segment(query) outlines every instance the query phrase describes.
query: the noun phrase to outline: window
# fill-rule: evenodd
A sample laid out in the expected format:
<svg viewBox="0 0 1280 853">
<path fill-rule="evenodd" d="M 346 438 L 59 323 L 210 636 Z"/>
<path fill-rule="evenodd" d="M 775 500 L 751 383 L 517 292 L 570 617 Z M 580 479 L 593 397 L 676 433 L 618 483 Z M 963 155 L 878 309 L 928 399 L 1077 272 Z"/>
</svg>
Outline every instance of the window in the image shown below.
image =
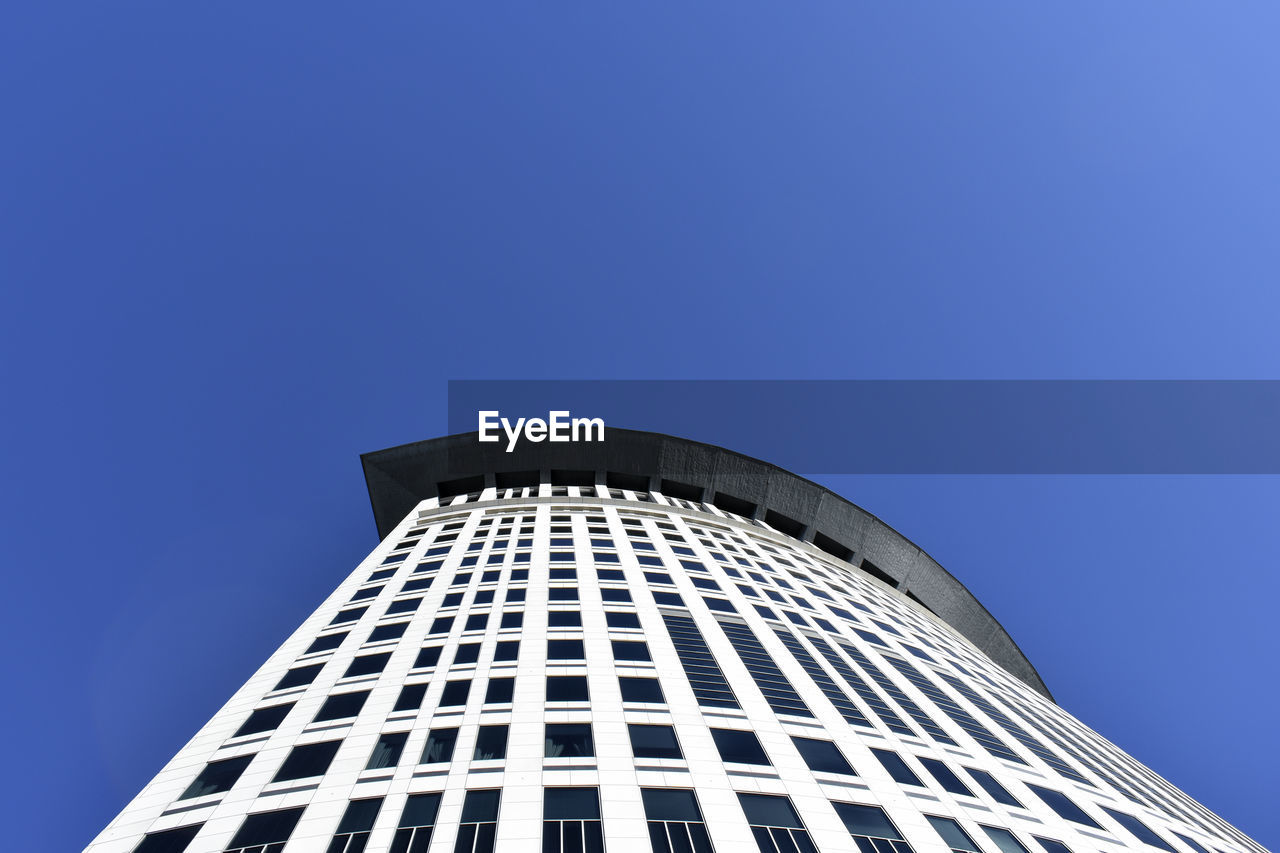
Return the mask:
<svg viewBox="0 0 1280 853">
<path fill-rule="evenodd" d="M 710 651 L 696 623 L 688 616 L 663 613 L 663 619 L 699 705 L 703 706 L 736 708 L 740 707 L 728 683 Z"/>
<path fill-rule="evenodd" d="M 451 761 L 458 732 L 458 727 L 449 728 L 432 729 L 429 734 L 420 762 L 424 764 L 431 763 L 442 763 Z"/>
<path fill-rule="evenodd" d="M 542 853 L 604 853 L 597 788 L 592 787 L 546 788 L 544 792 L 544 812 Z"/>
<path fill-rule="evenodd" d="M 693 791 L 680 789 L 644 788 L 641 790 L 652 848 L 655 853 L 713 853 L 713 849 Z"/>
<path fill-rule="evenodd" d="M 611 640 L 613 654 L 616 661 L 639 661 L 643 662 L 652 660 L 646 643 L 642 641 Z"/>
<path fill-rule="evenodd" d="M 808 717 L 814 716 L 749 628 L 741 622 L 727 620 L 717 620 L 731 643 L 738 652 L 743 662 L 772 709 L 777 713 Z"/>
<path fill-rule="evenodd" d="M 384 586 L 378 586 L 359 590 L 351 597 L 350 602 L 354 602 L 363 600 L 367 600 L 376 597 L 382 590 Z"/>
<path fill-rule="evenodd" d="M 575 601 L 579 601 L 578 591 L 576 587 L 553 587 L 548 590 L 549 596 L 549 601 L 554 602 Z"/>
<path fill-rule="evenodd" d="M 235 737 L 275 730 L 287 715 L 295 703 L 287 703 L 259 709 L 255 709 L 240 727 L 232 736 Z"/>
<path fill-rule="evenodd" d="M 861 850 L 868 853 L 913 853 L 912 849 L 883 810 L 874 806 L 836 802 L 832 805 Z"/>
<path fill-rule="evenodd" d="M 1028 783 L 1027 787 L 1061 817 L 1067 820 L 1099 829 L 1103 828 L 1063 793 Z M 1169 853 L 1173 853 L 1171 847 Z"/>
<path fill-rule="evenodd" d="M 500 624 L 500 629 L 514 629 L 522 627 L 524 611 L 509 611 L 502 613 Z"/>
<path fill-rule="evenodd" d="M 386 611 L 386 615 L 410 613 L 415 612 L 422 600 L 421 598 L 408 599 L 393 601 Z"/>
<path fill-rule="evenodd" d="M 365 606 L 339 611 L 328 625 L 332 626 L 355 621 L 361 618 L 368 608 Z"/>
<path fill-rule="evenodd" d="M 403 584 L 400 590 L 401 593 L 424 590 L 429 588 L 435 578 L 430 577 L 412 579 Z"/>
<path fill-rule="evenodd" d="M 927 819 L 953 853 L 981 853 L 981 851 L 958 823 L 953 819 L 926 815 Z"/>
<path fill-rule="evenodd" d="M 683 607 L 684 603 L 683 599 L 678 593 L 663 591 L 655 591 L 652 593 L 656 604 L 660 606 Z"/>
<path fill-rule="evenodd" d="M 313 721 L 317 722 L 340 719 L 357 716 L 369 695 L 369 691 L 354 692 L 338 694 L 327 697 Z"/>
<path fill-rule="evenodd" d="M 943 762 L 935 759 L 924 757 L 917 758 L 925 768 L 934 778 L 942 788 L 950 793 L 972 797 L 973 794 L 954 772 Z"/>
<path fill-rule="evenodd" d="M 995 801 L 1005 805 L 1017 807 L 1023 807 L 1019 801 L 987 771 L 965 767 L 968 773 Z"/>
<path fill-rule="evenodd" d="M 1062 842 L 1037 836 L 1032 836 L 1037 843 L 1048 853 L 1072 853 L 1069 847 Z M 1194 845 L 1192 849 L 1197 849 L 1197 853 L 1207 853 L 1209 852 L 1199 845 Z M 1174 833 L 1185 841 L 1188 840 L 1180 834 Z"/>
<path fill-rule="evenodd" d="M 899 784 L 924 787 L 921 781 L 902 758 L 894 751 L 871 748 L 871 750 L 892 778 Z"/>
<path fill-rule="evenodd" d="M 366 847 L 371 829 L 383 802 L 382 797 L 350 801 L 347 807 L 326 853 L 361 853 Z"/>
<path fill-rule="evenodd" d="M 760 853 L 772 853 L 797 850 L 801 853 L 817 853 L 817 850 L 787 797 L 757 794 L 738 793 L 739 800 L 756 841 Z"/>
<path fill-rule="evenodd" d="M 440 656 L 442 647 L 438 646 L 433 646 L 421 649 L 413 665 L 413 668 L 426 668 L 433 667 L 438 663 Z"/>
<path fill-rule="evenodd" d="M 1103 810 L 1143 843 L 1174 853 L 1174 848 L 1136 817 L 1104 807 Z"/>
<path fill-rule="evenodd" d="M 629 724 L 628 728 L 634 756 L 638 758 L 673 759 L 683 759 L 682 754 L 673 727 L 665 725 Z"/>
<path fill-rule="evenodd" d="M 390 853 L 424 853 L 428 849 L 441 796 L 438 792 L 410 795 L 401 816 L 393 842 L 390 848 Z"/>
<path fill-rule="evenodd" d="M 823 740 L 798 737 L 793 736 L 792 741 L 811 770 L 818 772 L 824 772 L 854 776 L 857 775 L 845 758 L 834 743 Z"/>
<path fill-rule="evenodd" d="M 457 650 L 454 661 L 454 665 L 469 664 L 474 664 L 478 659 L 480 648 L 480 643 L 461 644 Z"/>
<path fill-rule="evenodd" d="M 603 602 L 631 602 L 632 598 L 628 590 L 615 588 L 603 588 L 600 590 Z"/>
<path fill-rule="evenodd" d="M 440 606 L 442 608 L 448 608 L 460 606 L 464 594 L 460 592 L 452 592 L 445 595 Z"/>
<path fill-rule="evenodd" d="M 374 674 L 382 672 L 391 655 L 390 652 L 373 655 L 368 655 L 354 658 L 343 676 L 344 678 Z"/>
<path fill-rule="evenodd" d="M 585 676 L 547 676 L 546 701 L 551 702 L 585 702 L 589 700 L 587 680 Z"/>
<path fill-rule="evenodd" d="M 711 733 L 723 761 L 727 763 L 738 763 L 771 766 L 771 763 L 754 733 L 746 730 L 718 729 L 711 729 Z"/>
<path fill-rule="evenodd" d="M 323 667 L 323 663 L 309 666 L 300 667 L 287 671 L 273 690 L 281 690 L 310 684 L 315 678 Z"/>
<path fill-rule="evenodd" d="M 472 758 L 476 760 L 496 760 L 505 758 L 508 730 L 507 725 L 490 725 L 479 727 L 477 738 Z"/>
<path fill-rule="evenodd" d="M 429 634 L 446 634 L 451 631 L 454 620 L 454 616 L 444 616 L 435 618 L 430 628 Z"/>
<path fill-rule="evenodd" d="M 169 830 L 147 834 L 139 845 L 134 849 L 132 853 L 182 853 L 204 824 L 195 824 Z"/>
<path fill-rule="evenodd" d="M 472 683 L 472 680 L 456 680 L 446 682 L 442 695 L 438 703 L 439 707 L 460 706 L 466 705 Z"/>
<path fill-rule="evenodd" d="M 327 770 L 342 741 L 331 741 L 294 747 L 273 778 L 272 782 L 291 780 L 324 775 Z"/>
<path fill-rule="evenodd" d="M 504 600 L 508 603 L 514 603 L 523 602 L 526 600 L 527 590 L 524 588 L 516 588 L 508 590 Z"/>
<path fill-rule="evenodd" d="M 394 624 L 376 626 L 369 636 L 367 642 L 372 643 L 385 641 L 400 638 L 405 633 L 408 623 L 403 622 Z"/>
<path fill-rule="evenodd" d="M 501 789 L 468 790 L 463 806 L 460 825 L 453 853 L 493 853 L 500 799 Z"/>
<path fill-rule="evenodd" d="M 498 642 L 496 648 L 494 662 L 504 662 L 517 660 L 519 647 L 520 644 L 518 640 Z"/>
<path fill-rule="evenodd" d="M 640 629 L 640 624 L 639 619 L 637 614 L 631 612 L 607 611 L 606 616 L 608 627 L 620 629 Z"/>
<path fill-rule="evenodd" d="M 1207 848 L 1193 839 L 1181 833 L 1175 832 L 1173 834 L 1189 847 L 1197 853 L 1209 853 Z M 1038 842 L 1050 853 L 1072 853 L 1058 842 L 1035 837 Z M 1057 844 L 1062 848 L 1061 850 L 1050 847 L 1053 844 Z"/>
<path fill-rule="evenodd" d="M 623 701 L 628 702 L 665 704 L 665 699 L 658 680 L 650 678 L 624 677 L 619 677 L 619 680 Z"/>
<path fill-rule="evenodd" d="M 512 702 L 513 696 L 514 678 L 507 677 L 505 678 L 491 678 L 488 683 L 484 700 L 484 704 L 503 704 Z"/>
<path fill-rule="evenodd" d="M 304 810 L 303 806 L 296 808 L 251 814 L 247 816 L 228 846 L 226 853 L 280 853 L 285 845 Z"/>
<path fill-rule="evenodd" d="M 1002 853 L 1029 853 L 1026 847 L 1019 842 L 1012 832 L 1006 829 L 984 825 L 979 825 Z"/>
<path fill-rule="evenodd" d="M 490 613 L 486 613 L 472 614 L 467 617 L 463 631 L 481 631 L 485 629 Z"/>
<path fill-rule="evenodd" d="M 544 756 L 549 758 L 568 757 L 590 757 L 595 755 L 591 727 L 589 723 L 573 724 L 546 724 L 544 739 Z"/>
<path fill-rule="evenodd" d="M 547 660 L 585 660 L 585 653 L 583 641 L 579 639 L 555 639 L 547 641 Z"/>
<path fill-rule="evenodd" d="M 418 710 L 422 703 L 428 684 L 421 684 L 405 685 L 402 689 L 393 708 L 393 712 L 413 710 Z"/>
<path fill-rule="evenodd" d="M 375 746 L 365 770 L 372 770 L 390 768 L 397 766 L 408 736 L 408 732 L 399 732 L 395 733 L 383 733 Z"/>
<path fill-rule="evenodd" d="M 494 598 L 494 590 L 480 590 L 474 595 L 473 604 L 488 604 L 493 602 Z"/>
<path fill-rule="evenodd" d="M 305 655 L 331 650 L 337 648 L 343 641 L 349 632 L 342 632 L 333 634 L 317 637 L 303 653 Z"/>
<path fill-rule="evenodd" d="M 232 787 L 255 756 L 249 755 L 208 763 L 178 799 L 194 798 L 227 791 Z"/>
<path fill-rule="evenodd" d="M 581 627 L 582 623 L 580 611 L 570 611 L 554 610 L 548 612 L 548 623 L 549 627 Z"/>
</svg>

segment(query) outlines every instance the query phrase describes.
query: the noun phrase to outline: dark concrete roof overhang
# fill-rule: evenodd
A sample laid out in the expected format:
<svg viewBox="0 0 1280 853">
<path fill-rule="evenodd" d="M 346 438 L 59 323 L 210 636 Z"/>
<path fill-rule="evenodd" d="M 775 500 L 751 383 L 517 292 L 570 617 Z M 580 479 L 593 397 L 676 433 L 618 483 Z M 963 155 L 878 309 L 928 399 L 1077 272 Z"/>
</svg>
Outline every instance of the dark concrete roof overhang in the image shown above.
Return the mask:
<svg viewBox="0 0 1280 853">
<path fill-rule="evenodd" d="M 674 496 L 703 500 L 740 515 L 755 517 L 874 576 L 910 597 L 947 623 L 1013 675 L 1048 698 L 1053 699 L 1036 670 L 1002 626 L 963 585 L 919 547 L 868 512 L 822 486 L 763 461 L 711 445 L 651 432 L 606 428 L 604 442 L 547 443 L 519 442 L 512 452 L 505 452 L 505 443 L 480 443 L 475 432 L 417 442 L 365 454 L 361 457 L 379 536 L 384 538 L 422 499 L 468 492 L 506 482 L 516 484 L 537 474 L 539 481 L 577 482 L 593 473 L 595 481 L 630 488 L 639 483 Z"/>
</svg>

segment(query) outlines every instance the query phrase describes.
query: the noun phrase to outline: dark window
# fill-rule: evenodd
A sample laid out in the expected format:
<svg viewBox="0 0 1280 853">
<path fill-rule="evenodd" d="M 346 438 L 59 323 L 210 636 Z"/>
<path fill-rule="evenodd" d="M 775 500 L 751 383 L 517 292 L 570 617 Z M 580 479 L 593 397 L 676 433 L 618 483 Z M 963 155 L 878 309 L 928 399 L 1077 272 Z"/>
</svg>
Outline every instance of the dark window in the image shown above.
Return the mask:
<svg viewBox="0 0 1280 853">
<path fill-rule="evenodd" d="M 452 592 L 445 595 L 440 606 L 444 608 L 458 607 L 461 603 L 464 594 L 461 592 Z"/>
<path fill-rule="evenodd" d="M 371 599 L 377 596 L 383 590 L 383 585 L 359 590 L 354 594 L 350 600 L 352 602 Z"/>
<path fill-rule="evenodd" d="M 517 611 L 513 612 L 503 612 L 500 623 L 500 629 L 510 629 L 521 628 L 524 615 L 522 611 Z"/>
<path fill-rule="evenodd" d="M 329 624 L 330 626 L 342 624 L 355 621 L 361 618 L 368 608 L 364 606 L 341 611 L 333 618 Z"/>
<path fill-rule="evenodd" d="M 508 590 L 504 600 L 508 603 L 514 603 L 523 602 L 526 600 L 527 590 L 524 588 L 516 588 Z"/>
<path fill-rule="evenodd" d="M 613 640 L 611 642 L 615 661 L 652 661 L 646 642 L 641 641 L 633 641 Z"/>
<path fill-rule="evenodd" d="M 294 747 L 273 778 L 272 782 L 291 780 L 323 775 L 327 770 L 342 741 L 331 741 Z"/>
<path fill-rule="evenodd" d="M 634 756 L 638 758 L 677 759 L 684 758 L 672 726 L 663 725 L 629 724 L 628 728 Z"/>
<path fill-rule="evenodd" d="M 548 612 L 548 621 L 549 627 L 579 627 L 582 625 L 581 614 L 576 611 L 558 611 L 554 610 Z"/>
<path fill-rule="evenodd" d="M 723 761 L 728 762 L 771 766 L 771 763 L 754 733 L 746 730 L 711 729 L 711 733 Z"/>
<path fill-rule="evenodd" d="M 435 618 L 430 628 L 429 634 L 446 634 L 451 631 L 454 620 L 454 616 L 444 616 Z"/>
<path fill-rule="evenodd" d="M 658 680 L 650 678 L 620 677 L 619 680 L 623 702 L 654 703 L 665 704 L 665 699 Z"/>
<path fill-rule="evenodd" d="M 358 715 L 369 695 L 369 691 L 354 692 L 338 694 L 327 697 L 313 721 L 317 722 L 354 717 Z"/>
<path fill-rule="evenodd" d="M 248 815 L 232 839 L 227 849 L 227 853 L 241 853 L 248 850 L 255 850 L 255 853 L 278 853 L 282 850 L 303 812 L 303 807 L 252 814 Z"/>
<path fill-rule="evenodd" d="M 1101 829 L 1100 825 L 1063 793 L 1028 783 L 1027 787 L 1034 793 L 1062 818 L 1088 826 Z M 1169 848 L 1171 853 L 1173 848 Z"/>
<path fill-rule="evenodd" d="M 421 706 L 428 684 L 423 683 L 419 684 L 405 685 L 402 689 L 393 708 L 393 712 L 416 710 Z"/>
<path fill-rule="evenodd" d="M 442 647 L 439 646 L 423 647 L 418 654 L 412 668 L 424 668 L 433 667 L 438 663 L 441 653 Z"/>
<path fill-rule="evenodd" d="M 347 807 L 326 853 L 361 853 L 366 847 L 371 829 L 383 802 L 382 797 L 350 801 Z"/>
<path fill-rule="evenodd" d="M 134 848 L 133 853 L 183 853 L 192 840 L 204 824 L 195 824 L 165 831 L 147 834 L 138 846 Z"/>
<path fill-rule="evenodd" d="M 505 758 L 508 729 L 507 725 L 489 725 L 479 727 L 477 738 L 473 754 L 473 760 L 496 760 Z"/>
<path fill-rule="evenodd" d="M 229 791 L 252 760 L 254 756 L 248 755 L 208 763 L 179 798 L 180 800 Z"/>
<path fill-rule="evenodd" d="M 859 843 L 859 848 L 873 849 L 878 853 L 913 853 L 912 849 L 899 832 L 883 810 L 874 806 L 834 802 L 833 806 L 850 833 Z"/>
<path fill-rule="evenodd" d="M 972 797 L 973 793 L 968 788 L 950 768 L 943 762 L 932 758 L 918 757 L 918 759 L 925 768 L 934 778 L 942 788 L 950 793 Z"/>
<path fill-rule="evenodd" d="M 902 758 L 896 752 L 873 748 L 872 751 L 891 777 L 900 784 L 923 787 L 923 783 Z"/>
<path fill-rule="evenodd" d="M 813 717 L 812 713 L 777 666 L 749 627 L 736 621 L 728 620 L 718 620 L 724 632 L 741 657 L 743 662 L 773 710 L 778 713 L 809 717 Z"/>
<path fill-rule="evenodd" d="M 684 670 L 699 704 L 704 706 L 738 708 L 738 703 L 727 681 L 718 666 L 695 622 L 689 616 L 664 613 L 663 618 Z"/>
<path fill-rule="evenodd" d="M 401 593 L 424 590 L 430 587 L 434 579 L 433 577 L 427 577 L 412 579 L 403 584 L 400 590 Z"/>
<path fill-rule="evenodd" d="M 989 772 L 973 768 L 965 768 L 968 773 L 993 799 L 1001 804 L 1018 807 L 1022 807 L 1021 803 L 1002 785 Z"/>
<path fill-rule="evenodd" d="M 499 704 L 512 702 L 513 696 L 514 678 L 507 677 L 505 678 L 493 678 L 489 680 L 484 700 L 484 704 Z"/>
<path fill-rule="evenodd" d="M 678 593 L 665 591 L 653 591 L 654 602 L 661 606 L 683 607 L 684 603 L 683 599 Z"/>
<path fill-rule="evenodd" d="M 1104 807 L 1103 810 L 1143 843 L 1174 853 L 1174 848 L 1136 817 Z M 1029 786 L 1044 798 L 1041 789 L 1037 790 L 1034 786 Z"/>
<path fill-rule="evenodd" d="M 929 822 L 941 837 L 947 846 L 955 853 L 982 853 L 969 836 L 955 820 L 949 818 L 930 816 L 926 816 Z"/>
<path fill-rule="evenodd" d="M 343 677 L 350 677 L 374 674 L 382 672 L 390 657 L 390 652 L 373 655 L 368 655 L 354 658 Z"/>
<path fill-rule="evenodd" d="M 451 761 L 458 732 L 458 728 L 431 729 L 419 763 L 441 763 Z"/>
<path fill-rule="evenodd" d="M 546 724 L 544 740 L 544 757 L 586 757 L 595 756 L 591 726 L 587 723 L 580 724 Z"/>
<path fill-rule="evenodd" d="M 377 742 L 365 770 L 371 770 L 395 767 L 399 762 L 408 735 L 407 731 L 396 733 L 383 733 Z"/>
<path fill-rule="evenodd" d="M 453 853 L 493 853 L 500 798 L 500 789 L 469 790 L 464 801 L 458 834 Z"/>
<path fill-rule="evenodd" d="M 303 654 L 311 654 L 334 649 L 340 645 L 348 634 L 348 632 L 342 632 L 318 637 L 314 640 Z"/>
<path fill-rule="evenodd" d="M 1053 841 L 1046 839 L 1035 837 L 1037 841 L 1050 853 L 1070 853 L 1072 852 L 1059 842 Z M 1174 832 L 1173 834 L 1189 847 L 1197 853 L 1209 853 L 1208 849 L 1198 842 L 1182 833 Z M 1050 845 L 1058 845 L 1061 849 L 1048 846 Z"/>
<path fill-rule="evenodd" d="M 588 684 L 585 676 L 547 676 L 547 702 L 583 702 L 588 701 Z"/>
<path fill-rule="evenodd" d="M 485 629 L 490 613 L 485 613 L 473 614 L 467 617 L 464 627 L 464 631 L 480 631 Z"/>
<path fill-rule="evenodd" d="M 713 849 L 693 790 L 644 788 L 642 794 L 652 848 L 657 853 L 689 853 L 712 853 Z"/>
<path fill-rule="evenodd" d="M 668 574 L 664 572 L 644 572 L 644 577 L 647 583 L 656 584 L 661 584 L 674 585 L 672 577 Z"/>
<path fill-rule="evenodd" d="M 494 598 L 494 590 L 482 590 L 477 592 L 473 600 L 473 604 L 489 604 L 493 602 Z"/>
<path fill-rule="evenodd" d="M 547 641 L 547 660 L 580 660 L 585 659 L 585 654 L 583 641 L 579 639 L 557 639 Z"/>
<path fill-rule="evenodd" d="M 736 609 L 729 601 L 715 598 L 710 598 L 704 597 L 703 600 L 710 610 L 731 613 L 737 613 Z"/>
<path fill-rule="evenodd" d="M 622 629 L 633 628 L 637 629 L 641 627 L 639 619 L 637 614 L 630 612 L 607 611 L 606 616 L 608 627 Z"/>
<path fill-rule="evenodd" d="M 574 601 L 579 601 L 578 591 L 576 587 L 553 587 L 549 589 L 549 600 L 553 602 Z"/>
<path fill-rule="evenodd" d="M 375 628 L 370 634 L 367 642 L 372 643 L 401 638 L 405 632 L 408 624 L 403 622 L 389 625 L 381 625 Z"/>
<path fill-rule="evenodd" d="M 480 643 L 461 644 L 457 650 L 454 661 L 454 665 L 467 664 L 474 664 L 478 659 L 480 648 Z"/>
<path fill-rule="evenodd" d="M 275 730 L 287 715 L 295 703 L 287 703 L 259 709 L 255 709 L 247 719 L 233 735 L 235 737 Z"/>
<path fill-rule="evenodd" d="M 590 787 L 578 788 L 546 788 L 544 792 L 544 813 L 542 853 L 604 853 L 597 788 Z"/>
<path fill-rule="evenodd" d="M 421 603 L 422 598 L 408 599 L 393 601 L 386 611 L 386 614 L 399 614 L 415 612 Z"/>
<path fill-rule="evenodd" d="M 441 795 L 436 793 L 410 795 L 400 819 L 396 833 L 390 849 L 391 853 L 424 853 L 428 849 Z"/>
<path fill-rule="evenodd" d="M 1033 836 L 1034 840 L 1048 853 L 1072 853 L 1069 847 L 1062 842 L 1037 836 Z M 1189 845 L 1199 853 L 1209 853 L 1206 849 L 1199 845 Z M 1187 842 L 1186 837 L 1180 834 L 1174 833 L 1180 838 Z"/>
<path fill-rule="evenodd" d="M 323 663 L 314 665 L 295 668 L 286 672 L 273 690 L 281 690 L 311 684 L 323 667 Z"/>
<path fill-rule="evenodd" d="M 793 742 L 811 770 L 816 771 L 855 776 L 855 772 L 834 743 L 823 740 L 797 737 L 792 736 Z"/>
<path fill-rule="evenodd" d="M 446 682 L 442 695 L 438 703 L 439 707 L 457 706 L 466 705 L 472 683 L 472 680 L 455 680 Z"/>
<path fill-rule="evenodd" d="M 603 601 L 610 602 L 628 602 L 632 601 L 631 596 L 627 589 L 607 588 L 603 588 L 600 590 Z"/>
<path fill-rule="evenodd" d="M 494 660 L 496 662 L 514 661 L 518 659 L 519 643 L 518 639 L 510 641 L 497 642 Z"/>
<path fill-rule="evenodd" d="M 1002 828 L 980 825 L 983 830 L 996 845 L 1002 853 L 1030 853 L 1009 830 Z"/>
<path fill-rule="evenodd" d="M 797 850 L 801 853 L 818 853 L 787 796 L 738 793 L 739 800 L 756 841 L 760 853 L 772 853 Z"/>
</svg>

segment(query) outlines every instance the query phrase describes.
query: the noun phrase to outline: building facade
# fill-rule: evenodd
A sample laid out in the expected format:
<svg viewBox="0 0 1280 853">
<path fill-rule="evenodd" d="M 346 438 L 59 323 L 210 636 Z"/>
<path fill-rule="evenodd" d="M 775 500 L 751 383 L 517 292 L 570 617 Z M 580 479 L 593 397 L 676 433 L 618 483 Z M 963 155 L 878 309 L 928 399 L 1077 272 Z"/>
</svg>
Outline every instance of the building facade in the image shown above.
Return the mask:
<svg viewBox="0 0 1280 853">
<path fill-rule="evenodd" d="M 526 445 L 511 455 L 461 435 L 370 454 L 363 461 L 382 542 L 88 847 L 92 853 L 485 853 L 489 851 L 717 853 L 1063 853 L 1158 848 L 1166 853 L 1261 853 L 1261 847 L 1058 707 L 1015 643 L 960 583 L 897 532 L 825 489 L 767 464 L 709 446 L 651 434 L 610 429 L 602 446 Z"/>
</svg>

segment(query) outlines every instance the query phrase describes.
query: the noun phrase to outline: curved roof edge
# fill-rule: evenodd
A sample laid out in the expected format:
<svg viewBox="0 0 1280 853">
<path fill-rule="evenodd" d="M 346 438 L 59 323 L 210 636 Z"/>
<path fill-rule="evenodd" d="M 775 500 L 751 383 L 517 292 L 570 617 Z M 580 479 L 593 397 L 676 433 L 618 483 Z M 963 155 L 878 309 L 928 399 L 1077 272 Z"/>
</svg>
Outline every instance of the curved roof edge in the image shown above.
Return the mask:
<svg viewBox="0 0 1280 853">
<path fill-rule="evenodd" d="M 1049 699 L 1053 698 L 1036 670 L 1002 626 L 963 585 L 919 547 L 867 511 L 822 486 L 769 463 L 716 446 L 656 433 L 609 427 L 603 443 L 520 443 L 508 453 L 503 443 L 480 443 L 475 432 L 446 436 L 363 454 L 361 458 L 379 537 L 384 538 L 420 501 L 437 496 L 465 493 L 496 485 L 525 485 L 532 476 L 568 485 L 603 481 L 621 488 L 647 488 L 677 497 L 706 501 L 736 514 L 760 519 L 782 532 L 809 543 L 891 585 L 942 619 L 1006 670 Z"/>
</svg>

